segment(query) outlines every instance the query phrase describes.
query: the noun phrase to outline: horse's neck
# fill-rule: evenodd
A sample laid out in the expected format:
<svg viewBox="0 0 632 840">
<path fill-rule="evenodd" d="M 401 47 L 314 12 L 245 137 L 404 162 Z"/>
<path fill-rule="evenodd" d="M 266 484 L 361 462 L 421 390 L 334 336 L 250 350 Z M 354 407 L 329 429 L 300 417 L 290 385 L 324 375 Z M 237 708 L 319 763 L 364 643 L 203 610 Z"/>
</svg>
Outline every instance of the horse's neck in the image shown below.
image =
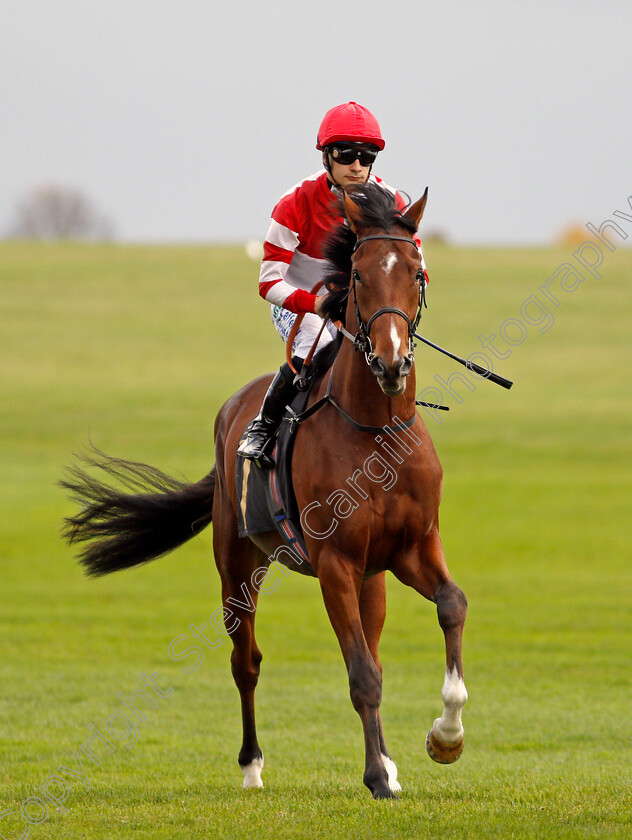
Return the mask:
<svg viewBox="0 0 632 840">
<path fill-rule="evenodd" d="M 415 370 L 414 365 L 407 379 L 405 392 L 400 396 L 392 398 L 385 395 L 366 361 L 364 354 L 355 350 L 351 342 L 345 339 L 342 344 L 336 359 L 332 375 L 331 394 L 341 407 L 358 423 L 374 426 L 392 425 L 394 416 L 403 421 L 410 419 L 416 411 L 415 400 Z"/>
</svg>

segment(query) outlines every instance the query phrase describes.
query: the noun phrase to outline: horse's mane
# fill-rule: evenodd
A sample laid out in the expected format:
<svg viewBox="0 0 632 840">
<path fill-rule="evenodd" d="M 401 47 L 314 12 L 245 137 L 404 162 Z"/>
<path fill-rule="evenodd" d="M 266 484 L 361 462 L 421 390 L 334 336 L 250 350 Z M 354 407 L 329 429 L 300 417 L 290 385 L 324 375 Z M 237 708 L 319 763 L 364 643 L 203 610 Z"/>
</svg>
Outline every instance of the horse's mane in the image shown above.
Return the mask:
<svg viewBox="0 0 632 840">
<path fill-rule="evenodd" d="M 344 320 L 346 304 L 352 269 L 351 259 L 357 236 L 346 223 L 340 223 L 334 227 L 324 246 L 324 255 L 329 264 L 325 277 L 326 287 L 329 293 L 323 304 L 322 314 L 334 320 Z M 349 195 L 360 210 L 361 216 L 360 228 L 375 228 L 388 233 L 396 224 L 413 235 L 417 229 L 415 223 L 403 215 L 403 211 L 398 208 L 395 195 L 377 183 L 369 181 L 350 190 Z M 345 217 L 342 198 L 334 209 L 338 215 Z"/>
</svg>

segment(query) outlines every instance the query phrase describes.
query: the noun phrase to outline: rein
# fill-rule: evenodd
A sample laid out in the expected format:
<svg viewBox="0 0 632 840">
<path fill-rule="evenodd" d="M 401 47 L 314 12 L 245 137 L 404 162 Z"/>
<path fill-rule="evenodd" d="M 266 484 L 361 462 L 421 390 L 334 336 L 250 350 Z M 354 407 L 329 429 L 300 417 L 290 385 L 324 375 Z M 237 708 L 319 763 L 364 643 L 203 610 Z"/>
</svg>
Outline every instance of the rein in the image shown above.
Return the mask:
<svg viewBox="0 0 632 840">
<path fill-rule="evenodd" d="M 376 426 L 361 424 L 352 418 L 336 401 L 331 392 L 335 362 L 329 376 L 326 394 L 298 415 L 288 406 L 291 416 L 282 418 L 284 422 L 289 422 L 291 433 L 304 421 L 328 404 L 332 405 L 351 427 L 359 431 L 375 434 L 385 431 L 394 431 L 412 428 L 417 416 L 416 412 L 407 420 L 390 425 Z"/>
</svg>

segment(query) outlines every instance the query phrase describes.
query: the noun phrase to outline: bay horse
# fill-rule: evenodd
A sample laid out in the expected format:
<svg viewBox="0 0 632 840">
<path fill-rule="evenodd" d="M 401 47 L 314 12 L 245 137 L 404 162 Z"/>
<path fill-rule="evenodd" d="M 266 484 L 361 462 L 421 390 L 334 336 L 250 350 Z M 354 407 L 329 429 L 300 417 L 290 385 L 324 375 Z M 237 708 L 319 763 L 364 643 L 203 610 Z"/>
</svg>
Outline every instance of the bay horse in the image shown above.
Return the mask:
<svg viewBox="0 0 632 840">
<path fill-rule="evenodd" d="M 452 763 L 464 748 L 461 712 L 467 698 L 462 667 L 462 635 L 468 601 L 448 573 L 439 532 L 438 516 L 443 474 L 432 440 L 415 406 L 414 337 L 426 288 L 419 251 L 414 238 L 426 204 L 427 192 L 403 213 L 389 191 L 368 183 L 343 197 L 347 225 L 340 225 L 329 248 L 338 264 L 325 306 L 332 319 L 337 311 L 343 336 L 329 375 L 315 382 L 308 406 L 323 400 L 321 409 L 301 423 L 296 434 L 292 465 L 293 484 L 309 556 L 310 573 L 318 578 L 329 619 L 336 634 L 348 672 L 351 701 L 362 722 L 365 744 L 364 782 L 375 798 L 392 798 L 399 789 L 397 769 L 386 747 L 380 715 L 382 680 L 378 646 L 385 618 L 385 571 L 436 604 L 438 620 L 445 637 L 446 671 L 442 690 L 443 714 L 434 721 L 426 740 L 427 753 L 438 763 Z M 102 455 L 86 459 L 127 485 L 124 492 L 75 466 L 62 484 L 83 504 L 79 513 L 67 519 L 65 534 L 70 543 L 83 543 L 81 560 L 90 575 L 100 575 L 146 562 L 175 549 L 212 521 L 214 554 L 221 579 L 224 623 L 233 643 L 231 670 L 241 698 L 243 737 L 238 759 L 245 787 L 262 787 L 263 754 L 257 739 L 254 698 L 262 656 L 254 637 L 255 610 L 262 577 L 283 542 L 276 532 L 240 538 L 235 480 L 236 450 L 245 428 L 257 411 L 269 383 L 269 375 L 247 384 L 224 404 L 215 421 L 215 467 L 197 483 L 179 482 L 152 468 Z M 292 570 L 306 572 L 288 550 L 278 558 Z"/>
</svg>

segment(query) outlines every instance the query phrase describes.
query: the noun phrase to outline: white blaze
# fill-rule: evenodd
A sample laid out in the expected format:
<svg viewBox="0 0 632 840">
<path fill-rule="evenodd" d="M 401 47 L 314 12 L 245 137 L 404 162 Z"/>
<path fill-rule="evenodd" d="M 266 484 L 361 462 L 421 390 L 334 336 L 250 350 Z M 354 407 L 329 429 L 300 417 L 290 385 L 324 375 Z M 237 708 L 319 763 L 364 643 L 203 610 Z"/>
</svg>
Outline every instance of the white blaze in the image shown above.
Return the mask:
<svg viewBox="0 0 632 840">
<path fill-rule="evenodd" d="M 395 364 L 400 356 L 401 342 L 400 338 L 398 334 L 394 316 L 391 316 L 391 323 L 390 334 L 393 344 L 393 358 L 392 363 Z"/>
</svg>

